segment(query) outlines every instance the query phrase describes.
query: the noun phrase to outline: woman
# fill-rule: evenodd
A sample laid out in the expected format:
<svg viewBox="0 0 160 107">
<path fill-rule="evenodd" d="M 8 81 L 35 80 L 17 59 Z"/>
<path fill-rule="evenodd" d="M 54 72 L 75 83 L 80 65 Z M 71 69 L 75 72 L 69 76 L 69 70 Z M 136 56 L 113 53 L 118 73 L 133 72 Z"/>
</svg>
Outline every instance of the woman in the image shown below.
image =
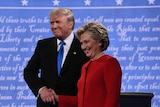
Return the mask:
<svg viewBox="0 0 160 107">
<path fill-rule="evenodd" d="M 70 96 L 58 95 L 57 99 L 58 101 L 59 107 L 110 107 L 120 107 L 119 101 L 120 99 L 121 79 L 122 73 L 119 63 L 115 58 L 109 55 L 104 54 L 103 50 L 106 50 L 109 45 L 109 41 L 107 29 L 101 24 L 97 22 L 91 22 L 87 24 L 78 29 L 76 33 L 78 38 L 80 41 L 82 50 L 85 52 L 86 56 L 90 58 L 90 61 L 89 61 L 82 66 L 81 72 L 81 76 L 77 84 L 78 88 L 78 92 L 77 96 Z"/>
</svg>

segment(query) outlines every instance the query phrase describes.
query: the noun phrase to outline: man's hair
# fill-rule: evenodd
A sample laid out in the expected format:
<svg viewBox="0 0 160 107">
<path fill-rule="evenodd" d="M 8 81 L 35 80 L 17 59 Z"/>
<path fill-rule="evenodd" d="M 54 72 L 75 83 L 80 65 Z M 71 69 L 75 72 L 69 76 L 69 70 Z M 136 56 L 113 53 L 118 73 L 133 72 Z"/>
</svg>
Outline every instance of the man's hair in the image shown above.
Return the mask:
<svg viewBox="0 0 160 107">
<path fill-rule="evenodd" d="M 65 8 L 55 8 L 57 9 L 53 9 L 50 13 L 50 18 L 55 17 L 61 15 L 65 15 L 67 18 L 68 22 L 71 22 L 73 24 L 72 29 L 73 31 L 75 23 L 74 16 L 74 15 L 71 9 Z"/>
</svg>

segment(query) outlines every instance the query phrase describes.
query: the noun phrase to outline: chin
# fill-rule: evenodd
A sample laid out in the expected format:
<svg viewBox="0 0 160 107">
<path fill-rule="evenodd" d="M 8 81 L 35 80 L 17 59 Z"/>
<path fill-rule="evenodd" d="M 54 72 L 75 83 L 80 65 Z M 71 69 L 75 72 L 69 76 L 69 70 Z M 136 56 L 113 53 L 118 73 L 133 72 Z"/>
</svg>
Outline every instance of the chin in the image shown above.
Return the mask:
<svg viewBox="0 0 160 107">
<path fill-rule="evenodd" d="M 90 55 L 86 54 L 87 57 L 90 57 Z"/>
</svg>

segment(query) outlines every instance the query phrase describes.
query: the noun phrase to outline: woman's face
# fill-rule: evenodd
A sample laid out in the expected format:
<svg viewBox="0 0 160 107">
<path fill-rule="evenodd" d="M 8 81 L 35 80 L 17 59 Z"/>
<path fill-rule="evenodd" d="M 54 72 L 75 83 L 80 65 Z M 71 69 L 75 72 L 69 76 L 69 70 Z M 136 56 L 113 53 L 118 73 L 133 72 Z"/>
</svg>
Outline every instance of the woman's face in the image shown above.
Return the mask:
<svg viewBox="0 0 160 107">
<path fill-rule="evenodd" d="M 97 41 L 92 38 L 89 34 L 90 33 L 86 32 L 84 33 L 80 36 L 81 48 L 83 50 L 87 57 L 89 57 L 91 59 L 97 59 L 95 58 L 99 55 L 98 54 L 102 52 L 100 46 L 101 48 L 101 44 L 97 39 Z"/>
</svg>

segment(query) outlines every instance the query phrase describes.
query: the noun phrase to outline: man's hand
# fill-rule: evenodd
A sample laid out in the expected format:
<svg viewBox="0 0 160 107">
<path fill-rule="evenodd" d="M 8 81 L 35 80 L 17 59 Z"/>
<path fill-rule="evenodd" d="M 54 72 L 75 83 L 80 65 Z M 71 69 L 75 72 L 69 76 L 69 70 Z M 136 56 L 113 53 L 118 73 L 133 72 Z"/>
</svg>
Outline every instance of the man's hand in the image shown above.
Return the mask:
<svg viewBox="0 0 160 107">
<path fill-rule="evenodd" d="M 49 89 L 46 87 L 44 87 L 40 92 L 40 96 L 43 102 L 50 102 L 54 104 L 56 103 L 57 97 L 57 96 L 53 89 Z"/>
</svg>

